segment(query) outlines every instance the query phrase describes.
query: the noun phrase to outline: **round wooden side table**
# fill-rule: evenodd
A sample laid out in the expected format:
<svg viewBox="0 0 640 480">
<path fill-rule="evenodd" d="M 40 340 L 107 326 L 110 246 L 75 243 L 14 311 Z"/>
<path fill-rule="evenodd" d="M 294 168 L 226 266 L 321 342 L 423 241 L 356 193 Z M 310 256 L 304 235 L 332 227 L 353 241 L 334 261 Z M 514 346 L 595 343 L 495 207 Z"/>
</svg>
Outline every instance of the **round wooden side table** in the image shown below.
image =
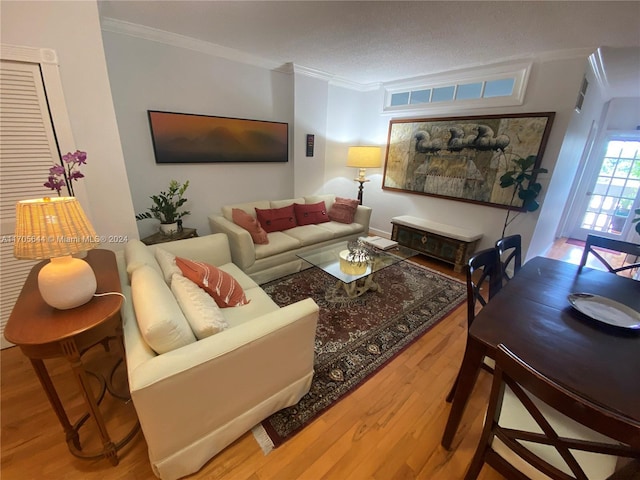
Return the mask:
<svg viewBox="0 0 640 480">
<path fill-rule="evenodd" d="M 117 452 L 134 438 L 140 427 L 138 421 L 121 440 L 113 441 L 108 432 L 99 405 L 107 390 L 113 396 L 128 401 L 130 392 L 117 392 L 111 383 L 115 369 L 124 367 L 124 346 L 120 310 L 123 299 L 118 293 L 101 296 L 96 296 L 86 304 L 69 310 L 58 310 L 46 304 L 40 294 L 37 284 L 38 271 L 49 261 L 43 261 L 33 267 L 25 283 L 6 325 L 4 333 L 6 339 L 18 346 L 29 359 L 42 386 L 64 430 L 70 452 L 78 457 L 87 459 L 105 457 L 115 466 L 119 461 Z M 69 363 L 83 397 L 88 412 L 72 425 L 47 370 L 44 360 L 63 356 Z M 85 259 L 93 269 L 97 280 L 97 294 L 103 293 L 122 292 L 114 252 L 107 250 L 96 249 L 89 251 Z M 81 357 L 88 349 L 100 344 L 107 348 L 111 339 L 116 339 L 122 355 L 106 379 L 86 369 Z M 103 446 L 102 450 L 84 451 L 81 446 L 79 431 L 89 418 L 94 419 Z M 90 376 L 100 382 L 100 392 L 96 395 L 90 386 Z"/>
</svg>

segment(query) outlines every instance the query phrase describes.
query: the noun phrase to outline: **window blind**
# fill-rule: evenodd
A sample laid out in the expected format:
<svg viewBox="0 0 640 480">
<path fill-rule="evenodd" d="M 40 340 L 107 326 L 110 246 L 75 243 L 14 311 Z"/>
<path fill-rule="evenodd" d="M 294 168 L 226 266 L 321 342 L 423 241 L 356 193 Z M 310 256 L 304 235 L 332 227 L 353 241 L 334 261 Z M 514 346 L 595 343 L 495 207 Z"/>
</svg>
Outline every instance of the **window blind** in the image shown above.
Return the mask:
<svg viewBox="0 0 640 480">
<path fill-rule="evenodd" d="M 49 169 L 54 162 L 59 162 L 59 154 L 39 64 L 2 60 L 0 64 L 0 231 L 1 235 L 0 254 L 0 328 L 2 333 L 28 273 L 36 262 L 32 261 L 18 260 L 13 257 L 13 235 L 15 227 L 15 205 L 17 201 L 32 198 L 38 198 L 55 193 L 43 186 Z M 2 348 L 10 346 L 2 334 Z"/>
</svg>

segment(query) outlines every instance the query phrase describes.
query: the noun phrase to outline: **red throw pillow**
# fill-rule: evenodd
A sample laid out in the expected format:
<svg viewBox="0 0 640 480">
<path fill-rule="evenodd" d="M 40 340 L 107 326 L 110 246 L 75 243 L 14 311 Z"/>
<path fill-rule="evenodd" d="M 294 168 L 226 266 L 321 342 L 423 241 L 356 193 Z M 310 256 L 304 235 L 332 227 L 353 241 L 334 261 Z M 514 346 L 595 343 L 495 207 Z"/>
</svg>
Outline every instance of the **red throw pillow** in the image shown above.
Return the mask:
<svg viewBox="0 0 640 480">
<path fill-rule="evenodd" d="M 342 223 L 349 224 L 353 222 L 357 208 L 359 204 L 359 200 L 355 199 L 349 199 L 340 197 L 336 197 L 335 201 L 328 215 L 330 220 Z"/>
<path fill-rule="evenodd" d="M 220 308 L 231 307 L 245 305 L 249 303 L 241 286 L 231 275 L 223 271 L 212 265 L 207 264 L 203 262 L 196 262 L 176 256 L 175 261 L 185 277 L 194 282 L 210 294 Z"/>
<path fill-rule="evenodd" d="M 313 204 L 294 204 L 294 210 L 298 226 L 328 222 L 329 219 L 324 201 Z"/>
<path fill-rule="evenodd" d="M 263 209 L 255 208 L 258 221 L 265 231 L 270 233 L 289 229 L 297 226 L 293 204 L 287 207 L 268 209 Z"/>
<path fill-rule="evenodd" d="M 241 209 L 233 208 L 232 211 L 232 219 L 234 223 L 248 231 L 252 238 L 254 244 L 269 244 L 267 233 L 256 219 Z"/>
</svg>

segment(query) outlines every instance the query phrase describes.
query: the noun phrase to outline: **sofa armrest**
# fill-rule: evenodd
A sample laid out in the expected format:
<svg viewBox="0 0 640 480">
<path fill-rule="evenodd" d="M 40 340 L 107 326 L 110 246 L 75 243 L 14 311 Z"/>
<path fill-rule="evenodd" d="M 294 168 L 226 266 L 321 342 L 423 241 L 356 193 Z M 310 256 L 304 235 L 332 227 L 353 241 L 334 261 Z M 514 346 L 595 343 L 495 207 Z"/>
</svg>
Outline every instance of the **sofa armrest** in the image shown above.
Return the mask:
<svg viewBox="0 0 640 480">
<path fill-rule="evenodd" d="M 208 217 L 210 226 L 213 233 L 223 233 L 227 235 L 233 263 L 244 271 L 255 263 L 255 247 L 253 241 L 249 232 L 243 228 L 228 220 L 221 215 L 213 215 Z"/>
<path fill-rule="evenodd" d="M 368 235 L 372 210 L 370 207 L 362 206 L 364 205 L 359 205 L 354 216 L 354 222 L 363 225 L 364 229 L 364 234 Z"/>
</svg>

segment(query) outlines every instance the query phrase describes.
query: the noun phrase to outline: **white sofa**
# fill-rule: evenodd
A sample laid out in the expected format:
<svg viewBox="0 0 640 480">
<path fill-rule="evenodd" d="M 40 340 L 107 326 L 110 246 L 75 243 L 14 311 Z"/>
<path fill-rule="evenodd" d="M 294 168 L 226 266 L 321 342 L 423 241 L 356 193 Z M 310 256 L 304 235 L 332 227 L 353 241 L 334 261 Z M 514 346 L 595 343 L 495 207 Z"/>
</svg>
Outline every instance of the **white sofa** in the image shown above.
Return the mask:
<svg viewBox="0 0 640 480">
<path fill-rule="evenodd" d="M 256 218 L 255 208 L 266 209 L 286 207 L 295 203 L 302 204 L 313 204 L 324 200 L 328 212 L 334 204 L 336 195 L 327 194 L 272 201 L 266 200 L 223 206 L 220 213 L 209 216 L 209 222 L 212 233 L 225 233 L 229 239 L 233 262 L 259 284 L 299 271 L 310 266 L 295 255 L 299 253 L 342 241 L 351 240 L 368 235 L 371 212 L 371 208 L 362 205 L 358 206 L 352 223 L 348 224 L 333 221 L 311 225 L 298 226 L 287 230 L 267 234 L 270 242 L 265 245 L 255 245 L 248 231 L 234 223 L 232 219 L 232 209 L 237 208 Z"/>
<path fill-rule="evenodd" d="M 311 298 L 282 308 L 278 307 L 257 284 L 232 263 L 227 237 L 222 233 L 146 247 L 151 254 L 158 246 L 178 256 L 215 265 L 231 275 L 240 283 L 250 303 L 244 306 L 220 309 L 229 325 L 228 329 L 165 353 L 157 354 L 144 339 L 138 324 L 135 301 L 139 298 L 157 298 L 159 284 L 136 279 L 138 269 L 154 276 L 159 264 L 146 266 L 156 260 L 153 255 L 133 260 L 128 250 L 116 253 L 123 292 L 126 298 L 122 311 L 128 378 L 132 398 L 148 447 L 149 458 L 154 472 L 160 479 L 176 479 L 197 471 L 210 459 L 232 442 L 274 412 L 296 403 L 309 389 L 313 375 L 314 343 L 319 308 Z M 158 318 L 175 306 L 164 301 L 177 302 L 172 295 L 166 294 L 158 306 Z"/>
</svg>

